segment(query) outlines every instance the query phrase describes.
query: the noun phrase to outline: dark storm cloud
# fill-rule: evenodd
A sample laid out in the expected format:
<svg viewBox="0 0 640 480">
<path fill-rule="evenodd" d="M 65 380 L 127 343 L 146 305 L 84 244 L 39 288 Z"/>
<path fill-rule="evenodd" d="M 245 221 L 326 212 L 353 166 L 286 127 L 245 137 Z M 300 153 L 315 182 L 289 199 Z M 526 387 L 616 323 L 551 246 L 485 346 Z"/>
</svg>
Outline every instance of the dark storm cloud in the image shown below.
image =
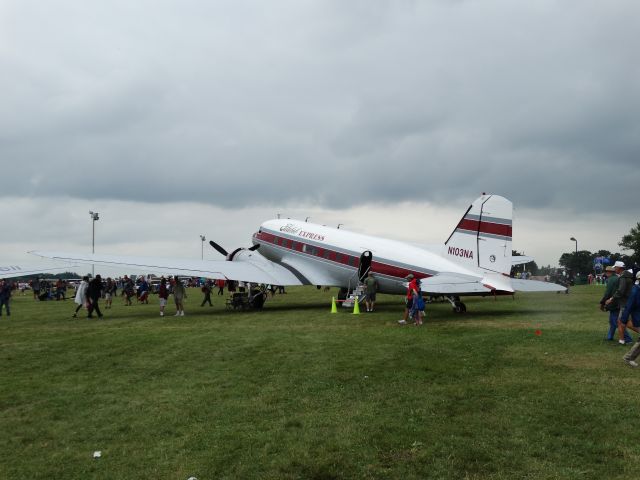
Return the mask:
<svg viewBox="0 0 640 480">
<path fill-rule="evenodd" d="M 310 203 L 339 208 L 370 202 L 392 203 L 410 199 L 446 203 L 467 202 L 484 190 L 512 197 L 519 206 L 634 211 L 608 195 L 594 195 L 592 191 L 633 190 L 640 182 L 637 164 L 640 141 L 640 67 L 635 58 L 640 7 L 634 2 L 538 2 L 528 6 L 505 2 L 279 2 L 279 9 L 261 2 L 151 2 L 90 4 L 68 1 L 51 6 L 20 1 L 3 6 L 0 93 L 0 155 L 3 160 L 3 195 L 95 198 L 146 201 L 198 201 L 223 206 Z"/>
</svg>

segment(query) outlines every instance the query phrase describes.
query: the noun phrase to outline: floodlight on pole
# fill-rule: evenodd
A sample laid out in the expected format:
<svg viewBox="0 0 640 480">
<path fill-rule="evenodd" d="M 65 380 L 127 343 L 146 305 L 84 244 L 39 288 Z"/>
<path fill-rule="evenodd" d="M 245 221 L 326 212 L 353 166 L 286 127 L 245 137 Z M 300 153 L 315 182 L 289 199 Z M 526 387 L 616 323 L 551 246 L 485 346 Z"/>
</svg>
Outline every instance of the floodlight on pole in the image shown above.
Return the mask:
<svg viewBox="0 0 640 480">
<path fill-rule="evenodd" d="M 201 243 L 201 258 L 203 261 L 204 243 L 206 241 L 206 237 L 204 235 L 200 235 Z"/>
<path fill-rule="evenodd" d="M 577 256 L 578 250 L 578 243 L 576 238 L 575 237 L 571 237 L 570 240 L 575 242 L 575 252 Z"/>
<path fill-rule="evenodd" d="M 97 212 L 89 211 L 92 221 L 92 254 L 96 253 L 95 252 L 95 222 L 99 220 L 99 213 Z M 95 275 L 95 266 L 96 265 L 92 264 L 92 277 L 96 276 Z"/>
</svg>

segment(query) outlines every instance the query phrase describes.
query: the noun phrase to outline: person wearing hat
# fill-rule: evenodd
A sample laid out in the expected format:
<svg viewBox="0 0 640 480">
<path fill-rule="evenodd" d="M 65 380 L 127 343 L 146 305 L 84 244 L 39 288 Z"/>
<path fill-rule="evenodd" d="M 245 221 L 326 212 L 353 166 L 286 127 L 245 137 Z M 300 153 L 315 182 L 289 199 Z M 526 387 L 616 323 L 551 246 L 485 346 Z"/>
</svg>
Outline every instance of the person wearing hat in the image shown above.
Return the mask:
<svg viewBox="0 0 640 480">
<path fill-rule="evenodd" d="M 415 279 L 414 275 L 410 273 L 405 278 L 408 282 L 407 293 L 405 299 L 405 311 L 402 319 L 398 323 L 401 325 L 406 325 L 409 315 L 413 302 L 413 292 L 418 290 L 417 282 Z"/>
<path fill-rule="evenodd" d="M 630 295 L 633 284 L 633 274 L 625 269 L 625 264 L 621 261 L 616 261 L 614 265 L 615 272 L 618 277 L 618 283 L 617 288 L 609 299 L 605 303 L 605 305 L 615 305 L 618 312 L 625 306 Z M 626 328 L 618 318 L 619 342 L 621 344 L 629 343 L 632 341 L 626 329 Z M 634 330 L 638 331 L 635 327 Z"/>
<path fill-rule="evenodd" d="M 600 302 L 600 310 L 609 312 L 609 329 L 606 340 L 611 341 L 615 339 L 615 333 L 618 328 L 619 306 L 608 301 L 612 298 L 613 294 L 617 289 L 619 280 L 618 276 L 614 274 L 614 268 L 611 266 L 607 266 L 605 270 L 606 282 L 606 287 L 605 292 Z M 628 340 L 632 341 L 630 335 Z"/>
<path fill-rule="evenodd" d="M 636 275 L 636 281 L 632 288 L 632 290 L 628 300 L 620 317 L 620 320 L 623 325 L 628 326 L 637 332 L 640 325 L 640 270 Z M 640 354 L 640 336 L 637 342 L 627 354 L 622 358 L 629 366 L 636 367 L 639 365 L 635 360 Z M 632 320 L 632 326 L 628 325 L 630 315 Z"/>
</svg>

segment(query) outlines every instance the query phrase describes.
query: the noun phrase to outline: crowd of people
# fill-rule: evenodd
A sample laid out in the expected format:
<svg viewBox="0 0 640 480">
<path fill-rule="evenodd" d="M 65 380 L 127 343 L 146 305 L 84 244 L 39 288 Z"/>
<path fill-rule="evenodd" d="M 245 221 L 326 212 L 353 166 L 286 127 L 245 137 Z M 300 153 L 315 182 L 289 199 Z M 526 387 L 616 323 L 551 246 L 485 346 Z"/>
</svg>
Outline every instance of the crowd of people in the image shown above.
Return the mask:
<svg viewBox="0 0 640 480">
<path fill-rule="evenodd" d="M 115 299 L 120 296 L 125 306 L 132 306 L 134 301 L 138 304 L 149 304 L 149 294 L 158 294 L 160 309 L 160 316 L 164 316 L 169 297 L 173 296 L 176 309 L 175 316 L 185 316 L 184 302 L 187 297 L 187 288 L 200 288 L 204 296 L 201 306 L 213 306 L 211 295 L 216 287 L 218 296 L 225 296 L 225 288 L 234 298 L 238 295 L 245 295 L 250 301 L 255 284 L 222 279 L 209 279 L 173 276 L 157 278 L 152 276 L 122 277 L 104 279 L 98 274 L 91 280 L 88 275 L 78 281 L 34 279 L 29 282 L 13 282 L 3 279 L 0 284 L 0 304 L 10 316 L 10 301 L 13 291 L 18 289 L 23 292 L 28 288 L 33 289 L 34 300 L 67 300 L 66 290 L 75 288 L 75 295 L 71 297 L 76 305 L 72 317 L 77 317 L 84 308 L 88 318 L 103 318 L 103 313 L 100 307 L 100 301 L 104 300 L 104 309 L 111 309 Z M 276 292 L 286 293 L 284 286 L 268 285 L 257 290 L 266 297 L 268 293 L 274 296 Z M 242 304 L 250 307 L 259 303 L 249 301 Z M 229 306 L 231 297 L 225 300 L 225 305 Z"/>
<path fill-rule="evenodd" d="M 158 294 L 160 309 L 160 316 L 164 316 L 169 296 L 173 295 L 176 311 L 175 316 L 185 316 L 184 301 L 187 297 L 186 287 L 194 287 L 202 283 L 202 291 L 208 290 L 209 304 L 211 305 L 210 296 L 212 280 L 204 280 L 184 279 L 177 276 L 167 278 L 163 276 L 156 282 L 145 276 L 139 276 L 136 280 L 126 275 L 121 278 L 113 279 L 109 277 L 104 281 L 99 273 L 91 280 L 86 275 L 77 287 L 74 299 L 76 306 L 73 317 L 77 317 L 79 311 L 84 308 L 87 312 L 87 318 L 93 318 L 94 312 L 99 319 L 103 317 L 99 304 L 102 298 L 105 302 L 105 309 L 112 308 L 113 301 L 117 296 L 119 290 L 125 306 L 132 306 L 134 297 L 138 304 L 148 304 L 150 292 Z M 222 293 L 225 283 L 217 283 Z"/>
<path fill-rule="evenodd" d="M 125 306 L 132 306 L 134 298 L 138 304 L 148 304 L 150 293 L 158 294 L 160 299 L 160 312 L 163 317 L 167 300 L 172 294 L 176 305 L 176 316 L 185 316 L 184 303 L 187 287 L 202 287 L 202 291 L 205 295 L 202 305 L 207 301 L 212 306 L 210 295 L 215 285 L 218 290 L 218 295 L 223 295 L 226 287 L 232 293 L 238 286 L 239 282 L 220 280 L 208 280 L 176 276 L 167 278 L 163 277 L 157 279 L 150 276 L 140 276 L 133 278 L 126 275 L 122 277 L 104 279 L 98 274 L 92 280 L 87 275 L 79 281 L 56 279 L 51 280 L 36 278 L 28 282 L 14 282 L 10 280 L 0 279 L 0 316 L 4 310 L 10 316 L 10 301 L 14 291 L 20 291 L 23 295 L 28 288 L 32 290 L 34 300 L 43 301 L 54 300 L 58 301 L 67 299 L 67 290 L 75 288 L 75 295 L 72 297 L 76 306 L 72 316 L 76 318 L 82 309 L 86 310 L 88 318 L 103 318 L 103 314 L 100 308 L 100 300 L 104 300 L 104 309 L 111 309 L 115 298 L 121 296 Z"/>
<path fill-rule="evenodd" d="M 616 332 L 618 336 L 618 343 L 624 345 L 634 343 L 628 329 L 640 334 L 640 270 L 634 274 L 633 269 L 627 269 L 623 261 L 616 261 L 614 265 L 606 267 L 605 271 L 606 281 L 605 293 L 600 301 L 600 309 L 609 313 L 609 329 L 606 337 L 606 341 L 615 341 Z M 629 352 L 622 358 L 630 367 L 638 367 L 636 360 L 640 353 L 640 336 Z"/>
<path fill-rule="evenodd" d="M 125 306 L 132 306 L 134 297 L 138 303 L 148 304 L 150 293 L 157 293 L 159 298 L 160 316 L 164 316 L 169 297 L 173 295 L 176 311 L 175 316 L 185 316 L 184 300 L 188 297 L 186 287 L 199 287 L 204 295 L 200 306 L 213 305 L 211 295 L 216 287 L 218 295 L 224 295 L 225 286 L 232 295 L 238 290 L 245 292 L 245 285 L 240 282 L 220 280 L 171 277 L 155 279 L 145 276 L 102 279 L 99 274 L 92 279 L 85 275 L 76 287 L 74 299 L 76 307 L 72 317 L 77 317 L 80 310 L 85 309 L 89 318 L 103 318 L 99 300 L 104 299 L 104 309 L 110 309 L 119 291 Z M 606 341 L 617 342 L 621 345 L 634 344 L 629 329 L 639 334 L 638 340 L 624 357 L 624 361 L 633 368 L 638 366 L 636 360 L 640 354 L 640 271 L 634 273 L 633 269 L 627 269 L 622 261 L 616 261 L 614 265 L 606 267 L 604 274 L 605 291 L 600 303 L 600 309 L 608 313 L 609 327 L 606 337 Z M 398 323 L 404 325 L 411 323 L 418 326 L 423 324 L 425 313 L 425 303 L 420 286 L 420 280 L 410 273 L 406 278 L 407 282 L 404 315 Z M 71 285 L 65 280 L 45 280 L 35 279 L 30 284 L 35 300 L 65 300 L 67 290 Z M 379 284 L 373 272 L 369 272 L 363 283 L 366 312 L 374 311 Z M 0 317 L 5 310 L 6 316 L 11 314 L 10 301 L 13 290 L 19 288 L 16 283 L 6 280 L 0 280 Z M 269 286 L 264 289 L 273 295 L 278 291 L 285 294 L 284 287 Z"/>
</svg>

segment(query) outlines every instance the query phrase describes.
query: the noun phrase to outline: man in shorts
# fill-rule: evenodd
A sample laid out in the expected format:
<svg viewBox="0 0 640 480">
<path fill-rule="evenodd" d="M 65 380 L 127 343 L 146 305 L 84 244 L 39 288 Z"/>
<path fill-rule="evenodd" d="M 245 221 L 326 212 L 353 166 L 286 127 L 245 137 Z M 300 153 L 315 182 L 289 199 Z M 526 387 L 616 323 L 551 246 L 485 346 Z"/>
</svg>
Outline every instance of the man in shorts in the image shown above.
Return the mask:
<svg viewBox="0 0 640 480">
<path fill-rule="evenodd" d="M 370 270 L 364 283 L 366 288 L 365 301 L 367 312 L 373 312 L 375 304 L 376 298 L 376 293 L 379 287 L 378 282 Z"/>
</svg>

